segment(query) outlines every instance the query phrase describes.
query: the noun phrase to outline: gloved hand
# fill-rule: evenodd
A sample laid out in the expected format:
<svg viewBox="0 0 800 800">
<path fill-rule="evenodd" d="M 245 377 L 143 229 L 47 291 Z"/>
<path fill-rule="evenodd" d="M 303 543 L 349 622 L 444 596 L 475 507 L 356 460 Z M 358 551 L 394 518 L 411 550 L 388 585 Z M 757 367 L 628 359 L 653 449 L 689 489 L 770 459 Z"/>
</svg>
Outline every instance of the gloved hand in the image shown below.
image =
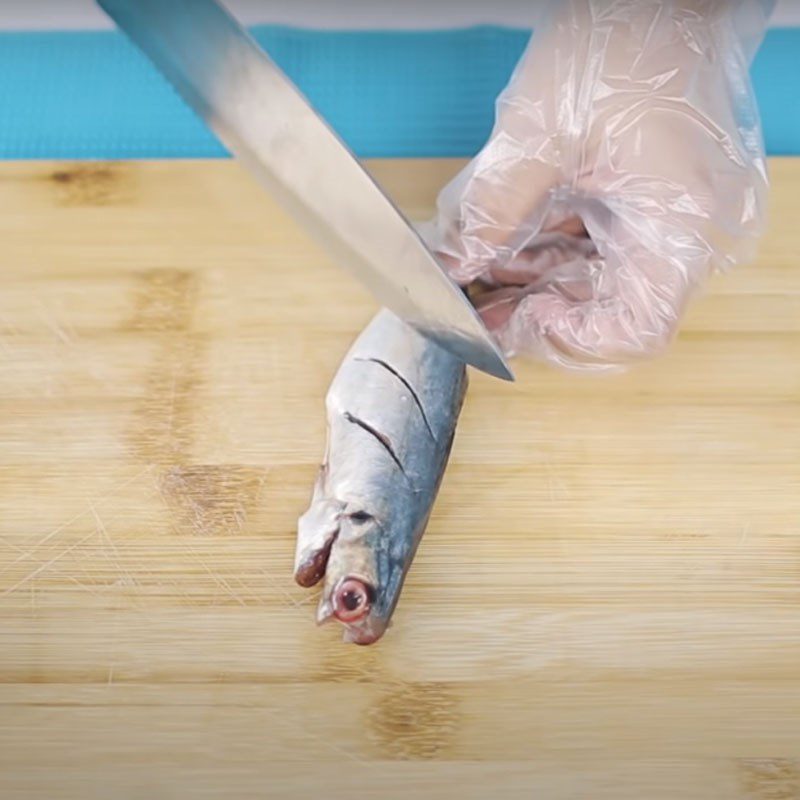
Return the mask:
<svg viewBox="0 0 800 800">
<path fill-rule="evenodd" d="M 692 292 L 714 270 L 753 256 L 753 245 L 763 226 L 767 173 L 758 115 L 749 79 L 749 64 L 759 45 L 773 1 L 762 0 L 554 0 L 506 89 L 497 102 L 495 129 L 483 150 L 440 194 L 437 219 L 422 230 L 424 237 L 458 282 L 482 288 L 475 304 L 508 355 L 525 352 L 568 367 L 606 369 L 662 351 L 671 340 Z"/>
</svg>

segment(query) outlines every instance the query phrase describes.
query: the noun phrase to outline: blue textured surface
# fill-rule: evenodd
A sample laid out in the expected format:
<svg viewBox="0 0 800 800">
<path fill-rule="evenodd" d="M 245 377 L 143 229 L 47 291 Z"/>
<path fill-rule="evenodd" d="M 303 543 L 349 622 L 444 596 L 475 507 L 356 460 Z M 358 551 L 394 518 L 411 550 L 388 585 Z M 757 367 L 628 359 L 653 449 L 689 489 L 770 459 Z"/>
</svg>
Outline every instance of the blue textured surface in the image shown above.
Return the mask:
<svg viewBox="0 0 800 800">
<path fill-rule="evenodd" d="M 525 31 L 491 27 L 429 32 L 325 32 L 266 26 L 254 30 L 257 39 L 359 156 L 469 156 L 479 149 L 492 127 L 495 98 L 506 82 L 530 35 Z M 221 157 L 227 152 L 129 42 L 117 32 L 0 33 L 0 158 L 100 159 Z M 800 155 L 800 29 L 771 30 L 754 65 L 753 77 L 762 112 L 768 153 Z"/>
</svg>

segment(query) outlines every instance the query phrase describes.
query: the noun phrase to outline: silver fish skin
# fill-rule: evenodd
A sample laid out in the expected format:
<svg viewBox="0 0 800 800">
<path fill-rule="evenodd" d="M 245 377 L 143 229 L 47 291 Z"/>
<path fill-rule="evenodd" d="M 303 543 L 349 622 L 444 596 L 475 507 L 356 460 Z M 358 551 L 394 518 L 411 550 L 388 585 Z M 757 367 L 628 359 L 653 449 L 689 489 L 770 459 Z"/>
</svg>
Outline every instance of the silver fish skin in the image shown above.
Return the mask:
<svg viewBox="0 0 800 800">
<path fill-rule="evenodd" d="M 307 588 L 325 579 L 317 617 L 319 623 L 335 618 L 345 625 L 344 641 L 370 645 L 384 634 L 397 602 L 408 570 L 426 526 L 448 460 L 467 385 L 465 365 L 385 309 L 379 312 L 356 340 L 339 369 L 326 396 L 328 434 L 325 457 L 316 481 L 310 507 L 299 519 L 294 579 Z"/>
</svg>

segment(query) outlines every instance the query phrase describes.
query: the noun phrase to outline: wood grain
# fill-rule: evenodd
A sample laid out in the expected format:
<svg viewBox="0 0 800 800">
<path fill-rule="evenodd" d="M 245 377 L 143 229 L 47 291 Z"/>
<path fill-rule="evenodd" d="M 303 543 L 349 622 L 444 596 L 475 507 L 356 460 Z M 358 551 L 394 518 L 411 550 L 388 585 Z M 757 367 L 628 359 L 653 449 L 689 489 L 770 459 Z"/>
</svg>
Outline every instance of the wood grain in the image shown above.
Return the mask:
<svg viewBox="0 0 800 800">
<path fill-rule="evenodd" d="M 693 307 L 679 340 L 667 356 L 624 375 L 602 378 L 566 375 L 540 365 L 519 363 L 514 386 L 474 375 L 442 492 L 389 635 L 373 649 L 344 646 L 338 629 L 313 626 L 314 595 L 292 585 L 294 522 L 307 501 L 324 440 L 323 393 L 348 344 L 374 311 L 372 300 L 318 250 L 233 163 L 3 164 L 0 173 L 0 794 L 4 798 L 398 797 L 785 800 L 800 798 L 800 231 L 797 225 L 800 161 L 774 160 L 771 226 L 757 263 L 718 279 Z M 413 219 L 430 216 L 438 189 L 460 163 L 403 161 L 368 165 Z"/>
</svg>

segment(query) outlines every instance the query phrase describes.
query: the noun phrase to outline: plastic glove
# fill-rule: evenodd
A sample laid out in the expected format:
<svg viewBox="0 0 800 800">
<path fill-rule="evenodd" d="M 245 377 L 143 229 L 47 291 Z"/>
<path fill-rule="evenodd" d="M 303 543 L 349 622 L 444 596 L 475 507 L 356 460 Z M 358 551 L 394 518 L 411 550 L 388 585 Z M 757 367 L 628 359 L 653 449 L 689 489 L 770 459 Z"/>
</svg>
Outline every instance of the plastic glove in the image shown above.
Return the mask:
<svg viewBox="0 0 800 800">
<path fill-rule="evenodd" d="M 475 304 L 509 356 L 524 351 L 567 367 L 607 369 L 659 352 L 671 341 L 691 294 L 713 271 L 752 256 L 763 221 L 768 178 L 758 115 L 749 77 L 749 64 L 760 43 L 773 2 L 761 0 L 557 0 L 539 26 L 507 89 L 498 99 L 494 131 L 481 153 L 441 192 L 437 218 L 422 233 L 458 282 L 482 287 Z"/>
</svg>

